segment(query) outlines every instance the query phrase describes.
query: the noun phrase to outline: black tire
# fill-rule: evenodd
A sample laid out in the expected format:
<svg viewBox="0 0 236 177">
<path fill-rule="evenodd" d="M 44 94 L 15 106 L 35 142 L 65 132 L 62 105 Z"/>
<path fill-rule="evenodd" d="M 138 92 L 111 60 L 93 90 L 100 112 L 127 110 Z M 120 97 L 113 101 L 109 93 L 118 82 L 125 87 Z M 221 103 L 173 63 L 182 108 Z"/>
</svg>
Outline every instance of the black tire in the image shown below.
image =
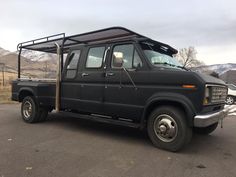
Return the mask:
<svg viewBox="0 0 236 177">
<path fill-rule="evenodd" d="M 175 152 L 180 150 L 182 148 L 187 144 L 189 143 L 192 137 L 192 128 L 187 125 L 186 117 L 183 111 L 172 106 L 163 106 L 156 108 L 150 115 L 147 124 L 147 129 L 149 137 L 154 145 L 159 148 Z M 160 133 L 163 128 L 163 125 L 167 125 L 165 130 L 175 130 L 174 137 L 170 137 L 171 131 L 169 131 L 169 137 L 166 138 L 162 136 L 167 136 L 168 134 L 164 135 Z M 159 129 L 154 125 L 158 123 L 158 125 Z M 168 129 L 168 125 L 169 125 L 170 128 Z"/>
<path fill-rule="evenodd" d="M 218 122 L 216 123 L 211 125 L 207 127 L 200 128 L 196 127 L 193 129 L 195 133 L 202 134 L 203 135 L 207 135 L 213 132 L 218 126 Z"/>
<path fill-rule="evenodd" d="M 230 96 L 227 96 L 226 100 L 226 104 L 229 105 L 230 105 L 234 104 L 235 100 L 234 101 L 234 97 Z"/>
<path fill-rule="evenodd" d="M 25 122 L 30 123 L 42 122 L 43 121 L 46 119 L 48 113 L 47 109 L 43 108 L 40 108 L 34 98 L 30 96 L 28 96 L 24 98 L 21 105 L 21 112 L 22 118 Z"/>
<path fill-rule="evenodd" d="M 48 115 L 48 111 L 49 112 L 47 108 L 40 108 L 41 113 L 40 114 L 39 122 L 41 122 L 45 121 Z"/>
</svg>

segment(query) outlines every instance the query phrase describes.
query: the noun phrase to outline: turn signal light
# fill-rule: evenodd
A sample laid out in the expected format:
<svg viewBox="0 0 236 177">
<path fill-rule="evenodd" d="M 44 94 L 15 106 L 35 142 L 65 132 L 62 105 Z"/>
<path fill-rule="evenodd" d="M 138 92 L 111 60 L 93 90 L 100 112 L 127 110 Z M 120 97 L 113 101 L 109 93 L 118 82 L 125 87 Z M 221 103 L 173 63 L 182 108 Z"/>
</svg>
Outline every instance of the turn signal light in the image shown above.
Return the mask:
<svg viewBox="0 0 236 177">
<path fill-rule="evenodd" d="M 194 85 L 182 85 L 183 88 L 194 89 L 197 87 Z"/>
</svg>

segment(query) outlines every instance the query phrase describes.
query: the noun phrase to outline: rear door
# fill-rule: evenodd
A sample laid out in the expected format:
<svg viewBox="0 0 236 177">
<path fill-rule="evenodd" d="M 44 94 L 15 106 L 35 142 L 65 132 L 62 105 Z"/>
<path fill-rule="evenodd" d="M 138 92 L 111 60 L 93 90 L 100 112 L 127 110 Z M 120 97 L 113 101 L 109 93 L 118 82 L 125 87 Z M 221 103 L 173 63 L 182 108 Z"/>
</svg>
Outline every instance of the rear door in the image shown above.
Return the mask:
<svg viewBox="0 0 236 177">
<path fill-rule="evenodd" d="M 82 89 L 81 86 L 80 82 L 81 78 L 78 74 L 79 69 L 81 66 L 82 61 L 84 53 L 84 51 L 82 47 L 71 50 L 69 53 L 66 60 L 62 76 L 61 89 L 61 108 L 64 109 L 69 109 L 76 110 L 80 107 L 81 101 L 80 103 Z"/>
<path fill-rule="evenodd" d="M 104 63 L 106 55 L 106 45 L 94 45 L 86 48 L 86 54 L 85 59 L 84 59 L 82 64 L 82 68 L 79 72 L 81 88 L 82 92 L 81 93 L 81 98 L 80 96 L 81 102 L 80 107 L 82 110 L 90 113 L 103 114 L 103 105 L 105 77 L 104 76 L 105 72 L 104 71 Z"/>
</svg>

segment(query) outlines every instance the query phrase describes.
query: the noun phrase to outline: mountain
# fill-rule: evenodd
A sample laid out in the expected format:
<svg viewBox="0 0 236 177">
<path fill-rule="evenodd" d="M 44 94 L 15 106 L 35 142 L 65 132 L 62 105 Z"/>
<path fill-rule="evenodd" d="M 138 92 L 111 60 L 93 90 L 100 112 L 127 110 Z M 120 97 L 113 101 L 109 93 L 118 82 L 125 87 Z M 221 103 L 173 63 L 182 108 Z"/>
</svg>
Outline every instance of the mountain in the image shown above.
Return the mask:
<svg viewBox="0 0 236 177">
<path fill-rule="evenodd" d="M 38 62 L 48 61 L 52 62 L 56 64 L 57 60 L 57 55 L 55 54 L 48 53 L 35 51 L 29 50 L 23 50 L 21 54 L 22 56 L 31 60 L 32 61 L 40 61 Z M 16 52 L 17 54 L 19 53 L 17 52 Z"/>
<path fill-rule="evenodd" d="M 208 73 L 215 72 L 219 75 L 221 75 L 229 70 L 236 70 L 236 63 L 229 63 L 225 64 L 221 64 L 207 65 L 199 66 L 191 69 L 198 72 Z"/>
<path fill-rule="evenodd" d="M 8 54 L 11 53 L 11 52 L 0 47 L 0 57 Z"/>
<path fill-rule="evenodd" d="M 22 53 L 21 60 L 21 72 L 24 76 L 29 77 L 48 77 L 52 78 L 53 76 L 55 79 L 56 69 L 56 57 L 51 54 L 46 54 L 39 52 L 40 53 L 32 51 L 34 52 L 29 51 L 31 52 L 26 52 Z M 4 63 L 5 65 L 5 71 L 8 72 L 12 72 L 16 73 L 17 72 L 18 64 L 18 52 L 11 52 L 6 50 L 2 48 L 0 48 L 0 63 Z"/>
</svg>

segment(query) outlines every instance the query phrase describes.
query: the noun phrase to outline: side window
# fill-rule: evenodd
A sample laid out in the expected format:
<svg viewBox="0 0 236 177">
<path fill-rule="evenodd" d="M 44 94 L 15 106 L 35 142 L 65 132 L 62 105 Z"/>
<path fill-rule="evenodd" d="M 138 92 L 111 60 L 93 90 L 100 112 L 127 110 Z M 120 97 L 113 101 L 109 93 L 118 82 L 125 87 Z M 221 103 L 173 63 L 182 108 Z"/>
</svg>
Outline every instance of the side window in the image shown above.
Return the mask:
<svg viewBox="0 0 236 177">
<path fill-rule="evenodd" d="M 69 78 L 70 79 L 75 77 L 76 75 L 77 67 L 79 60 L 81 52 L 80 50 L 76 50 L 72 51 L 68 59 L 68 62 L 66 74 L 66 78 Z"/>
<path fill-rule="evenodd" d="M 103 59 L 105 48 L 106 47 L 93 47 L 95 48 L 90 48 L 88 54 L 86 62 L 86 68 L 100 68 L 102 65 Z"/>
<path fill-rule="evenodd" d="M 123 67 L 128 69 L 140 67 L 142 66 L 142 62 L 137 52 L 132 44 L 127 44 L 123 45 L 118 45 L 113 48 L 113 53 L 118 52 L 124 53 L 123 54 L 123 61 L 124 59 Z M 114 54 L 112 57 L 112 67 L 114 67 L 113 64 Z"/>
</svg>

